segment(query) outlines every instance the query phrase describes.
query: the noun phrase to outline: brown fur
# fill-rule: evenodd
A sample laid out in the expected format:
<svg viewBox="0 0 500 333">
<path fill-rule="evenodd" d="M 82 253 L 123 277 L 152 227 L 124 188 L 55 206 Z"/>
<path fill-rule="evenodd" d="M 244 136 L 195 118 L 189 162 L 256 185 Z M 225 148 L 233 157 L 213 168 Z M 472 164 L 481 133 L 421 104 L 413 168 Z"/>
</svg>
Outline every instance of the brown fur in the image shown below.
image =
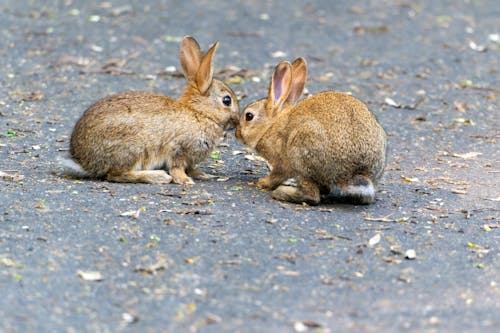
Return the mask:
<svg viewBox="0 0 500 333">
<path fill-rule="evenodd" d="M 194 184 L 193 180 L 188 175 L 203 179 L 208 176 L 194 167 L 207 157 L 223 135 L 223 131 L 236 125 L 238 117 L 238 103 L 236 97 L 230 88 L 220 81 L 213 79 L 212 57 L 217 47 L 217 42 L 203 57 L 197 41 L 190 37 L 185 37 L 182 44 L 180 55 L 182 67 L 188 83 L 182 95 L 177 99 L 150 92 L 128 92 L 112 95 L 97 102 L 87 109 L 76 124 L 71 137 L 70 146 L 71 158 L 84 169 L 87 175 L 93 178 L 104 178 L 110 181 L 125 182 L 166 183 L 172 181 L 181 184 Z M 232 104 L 228 107 L 222 103 L 222 97 L 231 96 Z M 155 169 L 169 170 L 170 175 L 164 171 Z"/>
<path fill-rule="evenodd" d="M 273 197 L 280 200 L 318 204 L 320 200 L 320 195 L 335 192 L 355 203 L 370 203 L 375 198 L 367 191 L 377 185 L 385 166 L 386 150 L 386 134 L 366 105 L 350 95 L 336 92 L 321 92 L 296 104 L 296 97 L 284 104 L 280 104 L 283 99 L 290 95 L 297 96 L 297 88 L 302 92 L 306 68 L 304 59 L 298 58 L 293 66 L 286 62 L 279 63 L 273 75 L 268 98 L 252 103 L 244 110 L 237 128 L 237 137 L 245 144 L 257 150 L 271 164 L 272 170 L 267 177 L 259 179 L 258 187 L 274 190 Z M 284 180 L 295 178 L 298 184 L 296 187 L 283 185 Z M 274 96 L 275 85 L 279 85 L 278 90 L 284 93 L 280 96 Z M 253 119 L 247 122 L 246 113 L 252 113 Z"/>
</svg>

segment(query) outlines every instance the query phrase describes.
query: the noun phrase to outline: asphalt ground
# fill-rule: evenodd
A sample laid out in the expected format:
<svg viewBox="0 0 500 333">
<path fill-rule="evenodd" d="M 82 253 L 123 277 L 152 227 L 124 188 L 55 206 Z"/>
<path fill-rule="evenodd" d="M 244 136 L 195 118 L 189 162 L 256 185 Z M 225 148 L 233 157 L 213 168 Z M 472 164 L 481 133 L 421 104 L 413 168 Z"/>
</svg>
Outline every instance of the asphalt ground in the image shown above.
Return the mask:
<svg viewBox="0 0 500 333">
<path fill-rule="evenodd" d="M 0 332 L 496 332 L 500 331 L 498 163 L 500 69 L 499 52 L 500 8 L 494 0 L 456 1 L 243 1 L 145 1 L 141 4 L 116 1 L 47 1 L 5 0 L 0 3 L 0 265 Z M 265 163 L 235 140 L 232 133 L 200 168 L 218 177 L 186 189 L 176 185 L 121 184 L 63 178 L 53 174 L 58 158 L 66 156 L 72 127 L 89 104 L 111 93 L 129 90 L 149 90 L 177 97 L 185 84 L 179 76 L 178 47 L 183 35 L 195 36 L 205 50 L 218 39 L 221 43 L 215 57 L 216 73 L 238 93 L 241 107 L 265 95 L 273 67 L 281 60 L 305 56 L 309 65 L 308 94 L 326 90 L 347 91 L 367 103 L 389 135 L 388 163 L 373 206 L 357 206 L 329 203 L 314 207 L 277 202 L 255 187 L 256 180 L 268 172 Z"/>
</svg>

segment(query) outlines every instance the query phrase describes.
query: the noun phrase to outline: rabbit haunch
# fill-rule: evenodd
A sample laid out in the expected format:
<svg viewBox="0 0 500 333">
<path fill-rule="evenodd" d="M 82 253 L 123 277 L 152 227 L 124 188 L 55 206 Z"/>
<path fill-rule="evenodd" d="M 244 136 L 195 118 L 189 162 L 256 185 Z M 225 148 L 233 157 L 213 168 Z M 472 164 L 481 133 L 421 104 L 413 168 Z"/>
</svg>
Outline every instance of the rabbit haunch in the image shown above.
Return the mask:
<svg viewBox="0 0 500 333">
<path fill-rule="evenodd" d="M 150 92 L 126 92 L 109 96 L 95 103 L 87 109 L 76 124 L 71 137 L 70 146 L 71 157 L 74 163 L 63 163 L 67 174 L 123 182 L 166 183 L 172 181 L 179 184 L 194 184 L 192 178 L 205 179 L 210 176 L 195 168 L 197 164 L 205 159 L 222 137 L 224 131 L 235 126 L 238 118 L 238 105 L 236 97 L 231 89 L 222 82 L 213 78 L 212 58 L 219 43 L 215 43 L 203 56 L 197 41 L 188 36 L 183 39 L 180 52 L 180 60 L 187 83 L 185 90 L 178 99 Z"/>
</svg>

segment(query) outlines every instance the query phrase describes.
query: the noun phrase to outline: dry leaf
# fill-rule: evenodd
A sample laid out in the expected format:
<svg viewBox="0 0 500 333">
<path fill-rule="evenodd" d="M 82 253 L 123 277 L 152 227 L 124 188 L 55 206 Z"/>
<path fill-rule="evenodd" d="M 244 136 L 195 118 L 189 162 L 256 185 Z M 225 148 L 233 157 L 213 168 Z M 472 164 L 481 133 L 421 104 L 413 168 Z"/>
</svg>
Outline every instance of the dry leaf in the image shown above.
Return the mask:
<svg viewBox="0 0 500 333">
<path fill-rule="evenodd" d="M 146 266 L 143 266 L 137 265 L 135 269 L 136 272 L 140 272 L 149 274 L 154 275 L 158 272 L 166 269 L 168 265 L 166 260 L 164 258 L 160 258 L 156 263 Z"/>
<path fill-rule="evenodd" d="M 78 270 L 77 273 L 80 278 L 85 281 L 102 281 L 103 279 L 103 277 L 101 273 L 96 271 L 86 271 Z"/>
<path fill-rule="evenodd" d="M 232 153 L 233 156 L 243 154 L 246 152 L 239 150 L 234 150 Z"/>
<path fill-rule="evenodd" d="M 418 99 L 415 103 L 411 104 L 400 104 L 396 102 L 391 98 L 390 97 L 386 97 L 384 100 L 384 103 L 389 106 L 400 109 L 414 110 L 415 109 L 422 103 L 423 103 L 425 99 L 423 98 Z"/>
<path fill-rule="evenodd" d="M 464 159 L 474 159 L 483 154 L 480 152 L 468 152 L 470 153 L 458 154 L 455 153 L 451 155 L 454 157 L 456 157 Z"/>
<path fill-rule="evenodd" d="M 287 54 L 285 52 L 281 51 L 277 50 L 279 51 L 276 51 L 272 53 L 271 52 L 271 57 L 276 58 L 283 58 L 287 56 Z"/>
<path fill-rule="evenodd" d="M 405 252 L 405 258 L 411 260 L 415 259 L 416 257 L 416 251 L 414 249 L 410 249 Z"/>
<path fill-rule="evenodd" d="M 368 221 L 383 222 L 395 222 L 395 220 L 394 219 L 390 219 L 389 216 L 393 214 L 391 214 L 386 216 L 380 217 L 372 217 L 371 215 L 367 215 L 363 218 Z"/>
<path fill-rule="evenodd" d="M 250 154 L 248 155 L 244 155 L 245 159 L 252 161 L 257 161 L 266 162 L 266 160 L 260 156 L 258 155 Z"/>
<path fill-rule="evenodd" d="M 469 43 L 469 47 L 473 50 L 479 52 L 485 52 L 487 49 L 487 47 L 483 45 L 476 44 L 474 41 L 470 41 Z"/>
<path fill-rule="evenodd" d="M 463 102 L 454 101 L 454 105 L 457 111 L 462 113 L 466 112 L 469 108 L 469 105 L 467 103 Z"/>
<path fill-rule="evenodd" d="M 197 256 L 199 257 L 189 258 L 185 258 L 184 261 L 189 264 L 193 264 L 199 261 L 201 257 Z"/>
<path fill-rule="evenodd" d="M 22 268 L 22 265 L 19 264 L 13 260 L 9 258 L 0 258 L 0 265 L 3 266 L 9 267 Z"/>
<path fill-rule="evenodd" d="M 62 56 L 56 61 L 60 64 L 65 65 L 74 65 L 82 67 L 84 67 L 88 66 L 92 64 L 92 61 L 88 58 L 65 55 L 66 56 Z"/>
<path fill-rule="evenodd" d="M 376 234 L 376 235 L 369 239 L 367 246 L 370 247 L 372 247 L 379 243 L 381 239 L 381 235 L 380 234 Z"/>
<path fill-rule="evenodd" d="M 410 183 L 415 182 L 419 182 L 419 179 L 415 177 L 411 178 L 412 177 L 407 177 L 402 175 L 401 178 L 406 182 Z"/>
<path fill-rule="evenodd" d="M 23 180 L 24 178 L 24 176 L 23 175 L 15 174 L 9 174 L 2 171 L 0 171 L 0 178 L 4 180 L 17 182 Z"/>
<path fill-rule="evenodd" d="M 145 211 L 145 207 L 140 207 L 139 209 L 131 211 L 124 212 L 120 214 L 120 216 L 129 217 L 131 217 L 137 219 L 139 216 L 141 212 L 141 211 Z"/>
<path fill-rule="evenodd" d="M 399 108 L 401 107 L 401 105 L 395 102 L 392 98 L 386 97 L 384 101 L 385 104 L 392 107 Z"/>
</svg>

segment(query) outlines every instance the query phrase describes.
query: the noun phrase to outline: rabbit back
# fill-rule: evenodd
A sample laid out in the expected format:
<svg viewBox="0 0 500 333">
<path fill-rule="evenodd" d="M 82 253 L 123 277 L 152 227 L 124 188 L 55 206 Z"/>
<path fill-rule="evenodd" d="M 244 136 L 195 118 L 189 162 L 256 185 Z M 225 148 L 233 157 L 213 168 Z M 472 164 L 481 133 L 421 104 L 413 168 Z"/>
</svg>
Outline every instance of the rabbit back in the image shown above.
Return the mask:
<svg viewBox="0 0 500 333">
<path fill-rule="evenodd" d="M 347 184 L 357 175 L 362 175 L 367 177 L 375 184 L 379 181 L 385 166 L 386 150 L 386 134 L 374 116 L 362 102 L 347 94 L 335 92 L 322 92 L 300 102 L 294 107 L 284 111 L 281 117 L 287 118 L 283 133 L 286 134 L 283 150 L 287 155 L 286 159 L 289 163 L 293 173 L 312 179 L 320 185 L 332 188 L 337 185 Z"/>
<path fill-rule="evenodd" d="M 172 160 L 184 150 L 192 148 L 194 152 L 185 155 L 191 158 L 189 165 L 194 165 L 203 159 L 208 153 L 213 141 L 217 140 L 216 135 L 212 138 L 205 137 L 206 131 L 196 130 L 197 121 L 195 113 L 176 103 L 174 100 L 164 95 L 146 92 L 127 92 L 109 96 L 95 103 L 85 111 L 73 130 L 70 143 L 70 152 L 73 159 L 77 162 L 88 172 L 91 177 L 99 178 L 103 177 L 111 170 L 117 173 L 133 170 L 149 170 L 168 166 Z M 199 138 L 193 139 L 193 133 L 201 133 Z M 214 129 L 218 134 L 222 134 L 222 130 Z"/>
</svg>

